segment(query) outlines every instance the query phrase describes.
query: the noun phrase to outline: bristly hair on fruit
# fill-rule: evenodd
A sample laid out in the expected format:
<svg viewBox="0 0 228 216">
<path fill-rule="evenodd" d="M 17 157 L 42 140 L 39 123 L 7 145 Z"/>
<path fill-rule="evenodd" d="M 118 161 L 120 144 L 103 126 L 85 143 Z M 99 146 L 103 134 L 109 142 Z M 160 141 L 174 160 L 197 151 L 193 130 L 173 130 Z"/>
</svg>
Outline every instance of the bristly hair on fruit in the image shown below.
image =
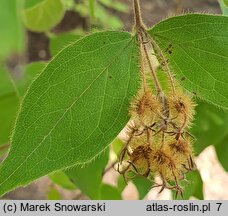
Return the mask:
<svg viewBox="0 0 228 216">
<path fill-rule="evenodd" d="M 127 138 L 124 146 L 119 156 L 119 160 L 115 167 L 118 172 L 123 175 L 125 180 L 127 181 L 137 175 L 143 176 L 154 182 L 154 176 L 159 176 L 162 181 L 161 185 L 156 183 L 151 187 L 160 187 L 160 193 L 166 188 L 175 190 L 177 195 L 183 196 L 183 190 L 181 183 L 185 178 L 185 174 L 195 169 L 195 167 L 192 144 L 194 140 L 193 136 L 188 131 L 194 117 L 195 103 L 191 97 L 184 90 L 173 77 L 168 61 L 165 57 L 165 55 L 153 39 L 148 34 L 145 26 L 142 21 L 139 4 L 138 0 L 133 0 L 133 5 L 135 17 L 135 25 L 136 35 L 140 52 L 140 70 L 142 84 L 135 97 L 132 101 L 129 109 L 130 121 L 127 126 Z M 164 93 L 159 80 L 156 74 L 156 68 L 151 60 L 151 48 L 157 57 L 158 61 L 168 77 L 169 90 Z M 148 73 L 154 85 L 153 91 L 148 84 Z"/>
</svg>

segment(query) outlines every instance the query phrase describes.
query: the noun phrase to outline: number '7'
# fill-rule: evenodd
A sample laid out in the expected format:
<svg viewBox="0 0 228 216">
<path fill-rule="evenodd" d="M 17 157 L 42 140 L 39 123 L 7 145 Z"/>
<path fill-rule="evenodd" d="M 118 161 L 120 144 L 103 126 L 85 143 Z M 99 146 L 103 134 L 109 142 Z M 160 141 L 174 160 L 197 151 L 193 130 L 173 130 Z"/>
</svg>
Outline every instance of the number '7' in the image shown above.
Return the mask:
<svg viewBox="0 0 228 216">
<path fill-rule="evenodd" d="M 222 204 L 223 203 L 216 203 L 218 206 L 217 211 L 219 211 Z"/>
</svg>

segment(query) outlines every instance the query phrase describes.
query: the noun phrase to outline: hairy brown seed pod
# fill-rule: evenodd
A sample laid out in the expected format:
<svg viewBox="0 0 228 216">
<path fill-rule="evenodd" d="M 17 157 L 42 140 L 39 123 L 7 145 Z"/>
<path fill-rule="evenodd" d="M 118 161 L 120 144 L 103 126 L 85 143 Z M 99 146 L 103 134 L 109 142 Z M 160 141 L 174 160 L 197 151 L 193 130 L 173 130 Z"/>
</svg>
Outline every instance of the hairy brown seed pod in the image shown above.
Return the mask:
<svg viewBox="0 0 228 216">
<path fill-rule="evenodd" d="M 129 171 L 132 171 L 138 175 L 141 175 L 147 177 L 150 173 L 150 163 L 149 158 L 152 151 L 149 145 L 141 145 L 133 149 L 130 148 L 128 152 L 127 150 L 127 159 L 126 157 L 122 164 L 122 162 L 117 164 L 117 166 L 116 170 L 121 174 L 122 174 L 126 182 L 127 182 L 127 176 L 126 176 Z"/>
<path fill-rule="evenodd" d="M 169 142 L 166 144 L 169 146 L 170 150 L 173 154 L 174 156 L 174 154 L 191 155 L 192 153 L 192 149 L 191 142 L 190 140 L 186 140 L 182 138 L 178 139 L 180 140 L 173 139 Z"/>
<path fill-rule="evenodd" d="M 183 172 L 189 171 L 194 169 L 195 167 L 195 165 L 192 158 L 193 158 L 193 152 L 191 142 L 190 140 L 186 140 L 181 138 L 177 140 L 174 139 L 172 140 L 167 144 L 171 151 L 173 155 L 178 155 L 179 159 L 179 163 L 182 164 L 182 168 Z"/>
<path fill-rule="evenodd" d="M 149 127 L 155 122 L 155 119 L 160 110 L 160 104 L 159 102 L 152 93 L 149 89 L 145 91 L 141 90 L 140 90 L 135 98 L 131 104 L 129 112 L 133 120 L 136 124 L 143 125 Z"/>
<path fill-rule="evenodd" d="M 146 177 L 149 175 L 150 169 L 150 160 L 149 160 L 151 153 L 152 155 L 152 150 L 149 145 L 141 145 L 136 148 L 130 156 L 130 160 L 134 167 L 138 173 L 138 174 L 142 175 Z"/>
<path fill-rule="evenodd" d="M 190 126 L 190 124 L 193 119 L 195 111 L 194 112 L 195 106 L 195 104 L 191 98 L 191 97 L 184 93 L 182 90 L 178 89 L 178 90 L 175 95 L 171 95 L 169 98 L 170 111 L 171 117 L 173 120 L 173 121 L 177 126 L 179 128 L 183 129 L 189 126 Z"/>
<path fill-rule="evenodd" d="M 178 179 L 182 179 L 183 176 L 181 163 L 180 158 L 178 155 L 172 155 L 170 150 L 168 148 L 164 148 L 162 149 L 158 149 L 151 154 L 150 162 L 150 166 L 151 170 L 153 173 L 162 175 L 163 178 L 167 181 L 177 181 Z"/>
</svg>

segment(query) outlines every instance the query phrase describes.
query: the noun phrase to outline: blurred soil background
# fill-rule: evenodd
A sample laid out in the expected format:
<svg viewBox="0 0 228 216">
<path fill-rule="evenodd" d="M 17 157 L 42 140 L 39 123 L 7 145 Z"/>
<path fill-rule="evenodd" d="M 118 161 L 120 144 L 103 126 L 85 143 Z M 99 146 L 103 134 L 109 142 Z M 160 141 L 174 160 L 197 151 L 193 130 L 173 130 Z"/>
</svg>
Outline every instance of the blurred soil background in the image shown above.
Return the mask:
<svg viewBox="0 0 228 216">
<path fill-rule="evenodd" d="M 161 20 L 174 15 L 193 12 L 217 14 L 221 13 L 217 0 L 141 0 L 142 14 L 143 19 L 148 28 Z M 205 199 L 212 199 L 216 200 L 223 199 L 228 199 L 228 191 L 224 190 L 226 184 L 228 186 L 228 174 L 223 169 L 218 161 L 213 147 L 207 147 L 196 159 L 197 166 L 201 173 L 204 184 L 204 195 Z M 17 61 L 21 61 L 30 62 L 50 59 L 49 46 L 49 42 L 48 38 L 45 34 L 41 33 L 27 32 L 27 42 L 28 46 L 26 59 L 18 57 L 12 58 L 9 60 L 8 64 L 12 69 Z M 47 177 L 44 177 L 24 188 L 20 188 L 7 194 L 4 198 L 9 199 L 31 200 L 46 199 L 48 189 L 52 183 Z M 88 27 L 88 21 L 77 13 L 69 10 L 65 15 L 61 23 L 60 23 L 51 31 L 58 34 L 64 32 L 80 27 L 87 31 Z M 109 12 L 119 17 L 124 24 L 124 30 L 131 30 L 133 22 L 133 14 L 130 6 L 128 13 L 121 13 L 111 10 Z M 88 199 L 77 190 L 72 192 L 63 189 L 55 185 L 61 193 L 63 199 Z M 171 194 L 167 190 L 160 194 L 157 193 L 156 189 L 152 189 L 148 194 L 145 199 L 171 199 Z M 124 199 L 137 199 L 138 195 L 136 190 L 133 185 L 129 183 L 123 192 Z M 104 176 L 104 181 L 111 184 L 116 184 L 115 180 L 118 173 L 112 170 Z M 123 2 L 131 6 L 131 0 L 120 0 Z"/>
</svg>

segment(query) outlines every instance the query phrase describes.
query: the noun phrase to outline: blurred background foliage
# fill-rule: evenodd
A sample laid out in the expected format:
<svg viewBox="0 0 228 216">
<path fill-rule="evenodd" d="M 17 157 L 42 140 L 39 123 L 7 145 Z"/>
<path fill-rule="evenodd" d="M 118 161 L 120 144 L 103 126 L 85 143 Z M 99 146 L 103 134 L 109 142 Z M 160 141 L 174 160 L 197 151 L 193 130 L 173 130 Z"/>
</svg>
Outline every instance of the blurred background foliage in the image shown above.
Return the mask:
<svg viewBox="0 0 228 216">
<path fill-rule="evenodd" d="M 88 33 L 106 29 L 119 30 L 121 29 L 130 30 L 132 21 L 129 21 L 132 14 L 130 10 L 130 1 L 118 0 L 0 0 L 0 108 L 0 152 L 1 160 L 3 160 L 10 145 L 10 137 L 21 100 L 33 79 L 40 73 L 45 66 L 46 62 L 56 55 L 59 51 L 70 43 L 81 38 Z M 68 191 L 80 191 L 78 196 L 73 197 L 77 199 L 81 197 L 92 199 L 122 199 L 122 193 L 126 186 L 122 176 L 114 175 L 115 184 L 109 184 L 103 181 L 105 175 L 112 171 L 112 165 L 115 161 L 123 143 L 118 137 L 110 146 L 110 150 L 107 150 L 92 162 L 82 167 L 75 167 L 59 172 L 53 173 L 48 176 L 51 182 L 45 196 L 48 199 L 62 199 L 60 187 Z M 197 99 L 196 116 L 191 132 L 196 137 L 195 146 L 195 153 L 197 157 L 207 146 L 214 145 L 220 162 L 226 171 L 228 171 L 228 113 L 213 106 Z M 151 24 L 170 14 L 176 14 L 191 6 L 191 10 L 195 11 L 194 6 L 200 3 L 196 0 L 192 1 L 176 0 L 170 1 L 160 0 L 154 1 L 146 0 L 142 1 L 143 17 L 145 9 L 145 22 Z M 187 174 L 188 183 L 185 186 L 184 200 L 193 197 L 199 199 L 203 199 L 203 183 L 199 172 L 197 171 Z M 148 180 L 138 177 L 132 180 L 138 192 L 138 198 L 143 199 L 151 189 L 151 184 Z M 224 15 L 228 15 L 228 4 L 226 0 L 212 1 L 208 0 L 204 2 L 203 7 L 212 4 L 216 12 L 220 12 L 218 8 L 219 4 Z M 166 11 L 163 17 L 161 15 L 162 11 Z M 154 20 L 151 23 L 147 20 Z"/>
</svg>

